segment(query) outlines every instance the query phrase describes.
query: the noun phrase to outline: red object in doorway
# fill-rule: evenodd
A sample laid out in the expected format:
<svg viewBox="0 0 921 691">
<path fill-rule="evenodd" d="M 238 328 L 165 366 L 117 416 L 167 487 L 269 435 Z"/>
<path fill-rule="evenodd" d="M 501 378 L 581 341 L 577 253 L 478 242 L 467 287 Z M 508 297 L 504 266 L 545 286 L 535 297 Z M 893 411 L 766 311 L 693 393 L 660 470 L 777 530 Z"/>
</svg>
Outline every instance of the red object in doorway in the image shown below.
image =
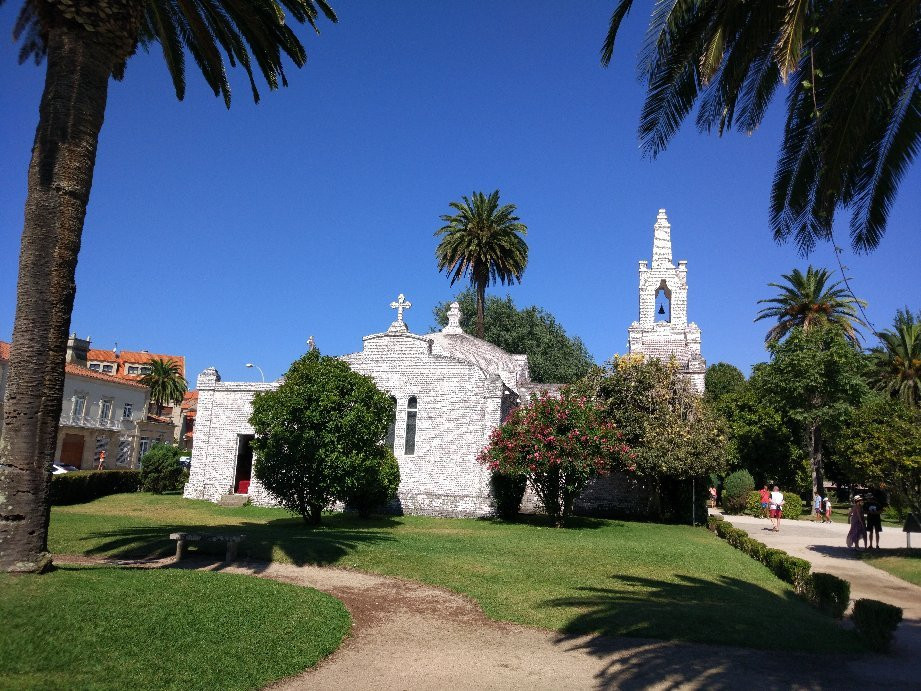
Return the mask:
<svg viewBox="0 0 921 691">
<path fill-rule="evenodd" d="M 237 485 L 236 493 L 241 494 L 247 494 L 249 489 L 250 484 L 250 480 L 240 480 Z"/>
</svg>

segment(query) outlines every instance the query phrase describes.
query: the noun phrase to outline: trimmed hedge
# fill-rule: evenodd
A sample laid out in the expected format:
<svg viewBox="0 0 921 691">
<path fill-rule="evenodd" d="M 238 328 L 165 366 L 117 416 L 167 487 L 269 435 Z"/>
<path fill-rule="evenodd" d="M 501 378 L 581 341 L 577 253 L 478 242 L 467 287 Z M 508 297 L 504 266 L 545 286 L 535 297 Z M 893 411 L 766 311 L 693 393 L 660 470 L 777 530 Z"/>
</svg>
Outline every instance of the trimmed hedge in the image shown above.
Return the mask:
<svg viewBox="0 0 921 691">
<path fill-rule="evenodd" d="M 848 581 L 827 573 L 818 572 L 812 574 L 809 583 L 809 600 L 819 609 L 838 619 L 842 618 L 848 606 L 850 598 L 850 585 Z"/>
<path fill-rule="evenodd" d="M 782 507 L 782 519 L 791 520 L 797 520 L 802 516 L 803 508 L 803 501 L 797 492 L 789 491 L 782 491 L 784 498 L 784 503 Z"/>
<path fill-rule="evenodd" d="M 888 650 L 895 630 L 902 618 L 904 612 L 901 608 L 882 602 L 870 599 L 859 599 L 855 602 L 852 617 L 857 629 L 868 646 L 873 650 L 879 652 L 884 652 Z"/>
<path fill-rule="evenodd" d="M 51 504 L 56 505 L 64 505 L 88 502 L 97 498 L 113 494 L 137 492 L 140 486 L 140 470 L 88 470 L 52 475 L 51 490 Z"/>
<path fill-rule="evenodd" d="M 756 490 L 749 493 L 747 498 L 746 513 L 756 517 L 765 518 L 769 515 L 766 508 L 762 508 L 761 503 L 760 492 Z"/>
<path fill-rule="evenodd" d="M 842 616 L 849 602 L 850 586 L 848 582 L 833 575 L 825 573 L 810 574 L 811 565 L 808 561 L 794 557 L 781 550 L 770 548 L 749 536 L 747 532 L 732 525 L 720 516 L 710 516 L 708 520 L 708 528 L 731 545 L 767 566 L 778 578 L 792 585 L 796 593 L 817 608 L 837 618 Z"/>
</svg>

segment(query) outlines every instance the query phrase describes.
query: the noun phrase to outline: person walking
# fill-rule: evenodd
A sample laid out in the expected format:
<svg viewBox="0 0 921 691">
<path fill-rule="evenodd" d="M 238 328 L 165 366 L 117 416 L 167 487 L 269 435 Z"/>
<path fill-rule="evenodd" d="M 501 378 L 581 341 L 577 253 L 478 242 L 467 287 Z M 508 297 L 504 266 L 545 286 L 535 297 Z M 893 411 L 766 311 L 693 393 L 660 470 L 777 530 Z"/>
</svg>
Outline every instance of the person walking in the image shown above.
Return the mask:
<svg viewBox="0 0 921 691">
<path fill-rule="evenodd" d="M 784 502 L 784 496 L 776 484 L 770 494 L 769 503 L 770 520 L 773 526 L 772 530 L 779 533 L 779 529 L 782 515 L 782 510 Z"/>
<path fill-rule="evenodd" d="M 768 516 L 769 505 L 770 501 L 770 492 L 766 483 L 760 491 L 759 491 L 761 507 L 761 517 L 764 518 Z"/>
<path fill-rule="evenodd" d="M 863 516 L 862 503 L 862 497 L 859 495 L 855 495 L 852 501 L 850 510 L 848 516 L 850 527 L 846 537 L 846 546 L 855 550 L 858 548 L 859 541 L 863 540 L 865 549 L 867 544 L 866 527 Z"/>
<path fill-rule="evenodd" d="M 832 522 L 832 503 L 829 497 L 826 494 L 823 498 L 823 522 L 830 523 Z"/>
<path fill-rule="evenodd" d="M 811 520 L 814 522 L 817 520 L 824 522 L 824 518 L 823 501 L 821 494 L 815 493 L 813 501 L 813 515 Z"/>
<path fill-rule="evenodd" d="M 875 534 L 875 548 L 880 549 L 879 540 L 880 534 L 882 530 L 881 519 L 881 504 L 871 492 L 864 496 L 864 507 L 866 531 L 866 535 L 869 542 L 869 548 L 874 548 L 874 532 Z"/>
</svg>

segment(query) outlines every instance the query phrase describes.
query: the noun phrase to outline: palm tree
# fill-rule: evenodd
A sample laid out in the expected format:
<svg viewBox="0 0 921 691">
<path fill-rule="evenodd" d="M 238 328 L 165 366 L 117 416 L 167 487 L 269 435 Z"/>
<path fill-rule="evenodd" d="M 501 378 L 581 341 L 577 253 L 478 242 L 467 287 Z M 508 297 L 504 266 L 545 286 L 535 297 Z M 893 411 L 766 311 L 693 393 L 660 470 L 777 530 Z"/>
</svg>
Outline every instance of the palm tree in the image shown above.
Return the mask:
<svg viewBox="0 0 921 691">
<path fill-rule="evenodd" d="M 180 371 L 179 365 L 171 359 L 167 360 L 155 358 L 149 361 L 150 371 L 143 376 L 139 381 L 150 389 L 151 401 L 157 405 L 157 414 L 161 416 L 163 406 L 168 403 L 173 404 L 180 404 L 187 389 L 187 384 Z"/>
<path fill-rule="evenodd" d="M 898 313 L 892 330 L 886 330 L 879 334 L 881 347 L 875 348 L 871 353 L 874 365 L 872 376 L 872 382 L 878 390 L 885 392 L 894 398 L 900 399 L 908 405 L 914 407 L 921 405 L 921 314 L 917 320 L 907 309 Z"/>
<path fill-rule="evenodd" d="M 801 326 L 805 331 L 814 326 L 833 324 L 841 328 L 848 339 L 854 343 L 859 342 L 859 335 L 855 326 L 867 326 L 857 315 L 858 306 L 865 306 L 866 303 L 851 296 L 848 291 L 840 287 L 840 281 L 827 285 L 832 274 L 826 269 L 816 269 L 809 265 L 805 274 L 795 268 L 791 274 L 782 275 L 787 284 L 773 283 L 767 284 L 782 291 L 778 297 L 757 301 L 771 305 L 760 310 L 755 321 L 771 318 L 777 320 L 777 324 L 770 329 L 765 340 L 769 342 L 781 340 L 793 327 Z"/>
<path fill-rule="evenodd" d="M 450 277 L 451 286 L 461 277 L 469 275 L 477 296 L 477 337 L 484 338 L 484 308 L 486 287 L 499 281 L 504 285 L 520 280 L 527 264 L 528 248 L 523 238 L 528 229 L 515 214 L 517 207 L 513 204 L 499 205 L 499 189 L 487 196 L 480 192 L 474 192 L 470 200 L 464 195 L 461 202 L 450 202 L 450 206 L 459 213 L 452 215 L 442 215 L 441 220 L 446 224 L 434 234 L 442 238 L 436 250 L 439 271 L 445 271 Z"/>
<path fill-rule="evenodd" d="M 750 134 L 759 126 L 781 83 L 787 85 L 787 124 L 773 183 L 770 221 L 776 241 L 794 240 L 805 255 L 820 241 L 832 239 L 833 217 L 838 208 L 853 210 L 849 229 L 854 250 L 872 251 L 884 235 L 887 217 L 901 181 L 921 145 L 921 0 L 754 0 L 747 2 L 724 0 L 675 0 L 655 4 L 638 68 L 648 85 L 638 133 L 646 152 L 652 158 L 662 151 L 698 102 L 696 126 L 701 131 L 738 129 Z M 601 54 L 602 65 L 609 65 L 620 26 L 634 0 L 620 0 L 611 18 Z"/>
<path fill-rule="evenodd" d="M 271 90 L 286 84 L 282 54 L 301 67 L 306 61 L 305 49 L 291 27 L 304 22 L 317 29 L 318 9 L 334 22 L 337 18 L 325 0 L 97 0 L 91 3 L 68 0 L 25 0 L 14 28 L 14 36 L 22 41 L 20 60 L 47 61 L 45 84 L 28 175 L 28 189 L 21 246 L 16 308 L 0 453 L 0 478 L 6 502 L 0 515 L 0 570 L 42 571 L 51 563 L 47 550 L 49 468 L 54 455 L 63 388 L 66 345 L 75 292 L 75 268 L 92 181 L 98 138 L 104 117 L 109 78 L 122 79 L 127 61 L 137 48 L 160 44 L 178 99 L 185 94 L 185 52 L 190 53 L 210 87 L 230 105 L 230 91 L 224 63 L 240 64 L 249 78 L 254 98 L 259 99 L 253 72 L 260 72 Z"/>
</svg>

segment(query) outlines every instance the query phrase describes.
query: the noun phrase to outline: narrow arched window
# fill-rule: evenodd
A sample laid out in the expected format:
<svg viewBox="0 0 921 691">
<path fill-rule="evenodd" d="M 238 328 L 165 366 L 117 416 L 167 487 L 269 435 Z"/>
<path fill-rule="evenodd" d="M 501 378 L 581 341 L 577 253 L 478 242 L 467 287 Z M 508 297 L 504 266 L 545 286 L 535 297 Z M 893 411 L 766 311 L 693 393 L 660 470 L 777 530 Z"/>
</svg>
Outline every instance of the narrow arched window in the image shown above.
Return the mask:
<svg viewBox="0 0 921 691">
<path fill-rule="evenodd" d="M 391 402 L 393 406 L 393 411 L 392 416 L 387 428 L 386 437 L 386 445 L 390 448 L 395 451 L 394 444 L 395 446 L 395 433 L 396 411 L 396 398 L 390 397 Z"/>
<path fill-rule="evenodd" d="M 672 294 L 664 278 L 656 290 L 655 297 L 655 321 L 671 322 L 671 302 Z"/>
<path fill-rule="evenodd" d="M 407 455 L 414 455 L 415 449 L 415 442 L 417 422 L 417 415 L 418 409 L 416 396 L 413 396 L 408 399 L 405 441 L 405 448 L 404 453 Z"/>
</svg>

